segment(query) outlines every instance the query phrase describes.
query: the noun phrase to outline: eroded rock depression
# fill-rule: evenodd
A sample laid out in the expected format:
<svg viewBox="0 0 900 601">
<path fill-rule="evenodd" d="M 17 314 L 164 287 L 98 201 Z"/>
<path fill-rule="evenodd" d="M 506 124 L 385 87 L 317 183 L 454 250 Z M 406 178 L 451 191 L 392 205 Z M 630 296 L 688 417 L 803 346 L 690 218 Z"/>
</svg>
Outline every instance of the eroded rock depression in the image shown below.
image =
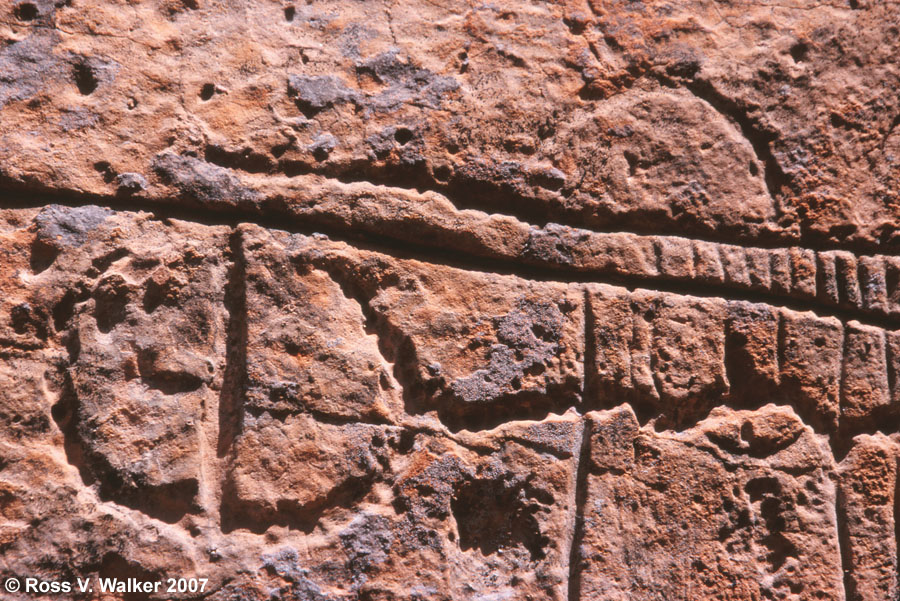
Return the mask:
<svg viewBox="0 0 900 601">
<path fill-rule="evenodd" d="M 21 580 L 22 590 L 0 590 L 1 598 L 280 600 L 886 600 L 898 598 L 900 384 L 900 6 L 891 2 L 564 1 L 527 3 L 150 0 L 2 0 L 0 18 L 0 577 Z M 106 577 L 164 583 L 159 592 L 100 592 Z M 72 592 L 26 592 L 25 579 L 72 584 Z M 166 591 L 168 579 L 206 579 L 202 590 Z M 89 578 L 94 592 L 78 592 L 77 578 Z"/>
</svg>

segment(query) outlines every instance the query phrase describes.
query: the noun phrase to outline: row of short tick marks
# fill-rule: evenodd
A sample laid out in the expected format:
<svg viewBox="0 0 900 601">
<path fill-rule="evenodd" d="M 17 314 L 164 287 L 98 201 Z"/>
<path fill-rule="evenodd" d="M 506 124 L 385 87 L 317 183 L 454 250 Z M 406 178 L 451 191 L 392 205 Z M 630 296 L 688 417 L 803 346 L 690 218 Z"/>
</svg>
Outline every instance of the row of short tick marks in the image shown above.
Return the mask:
<svg viewBox="0 0 900 601">
<path fill-rule="evenodd" d="M 783 299 L 792 299 L 818 309 L 841 309 L 857 319 L 900 317 L 900 257 L 880 255 L 857 256 L 846 250 L 815 250 L 799 247 L 764 248 L 666 235 L 646 235 L 629 232 L 600 232 L 551 223 L 539 228 L 521 221 L 507 222 L 500 230 L 493 218 L 516 218 L 511 215 L 493 215 L 488 219 L 454 211 L 454 219 L 460 219 L 459 226 L 478 235 L 459 238 L 459 231 L 447 229 L 447 225 L 427 211 L 416 216 L 431 232 L 442 232 L 439 250 L 459 250 L 470 258 L 487 257 L 503 261 L 514 271 L 517 265 L 552 269 L 559 275 L 561 268 L 580 279 L 610 276 L 643 286 L 656 281 L 662 289 L 669 283 L 709 297 L 709 290 L 726 297 L 725 290 L 755 294 L 776 305 Z M 214 189 L 254 202 L 260 192 L 245 188 L 230 171 L 190 158 L 165 153 L 156 158 L 156 169 L 185 192 Z M 388 226 L 406 224 L 414 207 L 404 191 L 397 202 L 378 196 L 373 201 L 384 205 L 384 220 L 370 221 L 370 217 L 361 215 L 338 230 L 374 234 L 376 238 L 415 244 L 420 250 L 431 251 L 436 247 L 433 238 L 409 233 L 409 228 Z M 298 223 L 309 219 L 308 225 L 334 224 L 330 214 L 339 207 L 314 202 L 315 209 L 304 209 L 300 203 L 290 217 Z M 203 203 L 215 200 L 204 191 Z"/>
<path fill-rule="evenodd" d="M 568 263 L 577 268 L 620 275 L 696 283 L 813 301 L 826 306 L 851 309 L 874 315 L 900 317 L 900 257 L 879 255 L 859 256 L 844 250 L 818 251 L 796 247 L 782 248 L 757 248 L 671 236 L 646 236 L 624 233 L 578 235 L 567 228 L 548 228 L 533 233 L 529 252 L 546 260 L 550 256 L 541 250 L 552 242 L 556 250 L 554 260 Z"/>
<path fill-rule="evenodd" d="M 621 289 L 591 286 L 586 329 L 586 383 L 588 403 L 602 403 L 605 398 L 631 398 L 638 413 L 663 414 L 679 423 L 691 423 L 727 397 L 731 403 L 751 405 L 774 401 L 793 405 L 803 419 L 819 431 L 845 434 L 889 428 L 900 414 L 900 328 L 893 330 L 777 307 L 765 304 L 712 298 L 700 298 L 645 291 L 628 293 Z"/>
<path fill-rule="evenodd" d="M 859 309 L 873 314 L 900 316 L 900 258 L 880 255 L 858 257 L 847 251 L 815 251 L 798 248 L 764 249 L 721 244 L 691 241 L 692 277 L 746 289 L 815 300 L 827 306 Z M 682 275 L 684 267 L 680 265 L 682 250 L 666 249 L 667 244 L 658 244 L 661 271 L 666 275 L 677 276 Z"/>
</svg>

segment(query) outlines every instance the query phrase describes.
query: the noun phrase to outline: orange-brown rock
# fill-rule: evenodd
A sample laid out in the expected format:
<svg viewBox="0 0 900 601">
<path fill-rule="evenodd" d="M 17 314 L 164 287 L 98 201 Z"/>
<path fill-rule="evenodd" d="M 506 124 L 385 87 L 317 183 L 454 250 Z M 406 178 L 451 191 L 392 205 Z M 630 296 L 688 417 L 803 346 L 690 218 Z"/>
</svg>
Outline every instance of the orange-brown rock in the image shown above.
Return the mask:
<svg viewBox="0 0 900 601">
<path fill-rule="evenodd" d="M 834 466 L 827 446 L 788 409 L 768 405 L 755 412 L 716 409 L 700 424 L 679 434 L 659 433 L 640 424 L 627 406 L 586 415 L 590 428 L 590 457 L 577 587 L 582 599 L 697 598 L 704 599 L 839 598 L 843 589 L 835 507 L 835 484 L 828 477 Z"/>
<path fill-rule="evenodd" d="M 900 132 L 898 4 L 863 0 L 760 2 L 573 0 L 539 3 L 156 0 L 0 0 L 0 581 L 0 599 L 209 599 L 213 601 L 564 600 L 884 600 L 898 597 L 898 437 L 900 430 Z M 101 577 L 163 583 L 156 592 L 100 591 Z M 17 590 L 9 578 L 56 584 L 60 590 Z M 78 578 L 89 578 L 94 592 L 75 591 Z"/>
<path fill-rule="evenodd" d="M 897 461 L 898 455 L 896 442 L 880 434 L 875 436 L 863 435 L 856 438 L 852 449 L 839 466 L 839 508 L 844 540 L 843 555 L 847 598 L 861 600 L 891 598 L 897 595 L 897 541 L 895 536 L 897 513 Z"/>
</svg>

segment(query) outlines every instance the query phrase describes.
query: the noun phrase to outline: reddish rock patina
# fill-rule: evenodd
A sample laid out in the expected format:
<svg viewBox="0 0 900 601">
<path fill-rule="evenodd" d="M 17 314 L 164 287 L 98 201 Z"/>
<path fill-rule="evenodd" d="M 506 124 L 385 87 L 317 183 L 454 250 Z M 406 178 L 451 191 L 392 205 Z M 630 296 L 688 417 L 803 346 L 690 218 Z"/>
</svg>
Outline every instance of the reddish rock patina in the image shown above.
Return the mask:
<svg viewBox="0 0 900 601">
<path fill-rule="evenodd" d="M 357 600 L 888 600 L 898 596 L 900 409 L 900 14 L 897 3 L 859 0 L 742 3 L 701 0 L 466 3 L 230 2 L 207 0 L 0 0 L 0 572 L 2 600 L 41 598 L 25 581 L 72 586 L 42 596 L 64 599 Z M 163 583 L 159 591 L 100 591 L 105 578 Z M 78 593 L 77 578 L 89 578 L 94 592 Z"/>
</svg>

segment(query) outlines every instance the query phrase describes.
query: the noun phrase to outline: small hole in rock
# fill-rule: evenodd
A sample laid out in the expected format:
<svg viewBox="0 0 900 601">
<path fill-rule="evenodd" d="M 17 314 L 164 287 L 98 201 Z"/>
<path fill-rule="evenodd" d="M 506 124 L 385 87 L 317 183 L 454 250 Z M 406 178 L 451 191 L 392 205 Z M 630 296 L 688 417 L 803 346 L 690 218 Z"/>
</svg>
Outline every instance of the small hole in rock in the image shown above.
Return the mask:
<svg viewBox="0 0 900 601">
<path fill-rule="evenodd" d="M 801 62 L 805 60 L 807 56 L 809 48 L 807 44 L 803 42 L 798 42 L 790 48 L 790 52 L 791 56 L 795 62 Z"/>
<path fill-rule="evenodd" d="M 434 168 L 434 176 L 437 181 L 442 182 L 446 182 L 450 179 L 452 172 L 451 168 L 447 165 L 439 165 Z"/>
<path fill-rule="evenodd" d="M 563 20 L 571 32 L 576 35 L 580 35 L 584 33 L 587 23 L 583 18 L 577 18 L 567 17 L 563 19 Z"/>
<path fill-rule="evenodd" d="M 552 123 L 548 121 L 538 127 L 538 136 L 541 140 L 545 140 L 553 136 L 556 132 L 555 128 Z"/>
<path fill-rule="evenodd" d="M 26 2 L 18 5 L 15 7 L 14 12 L 17 19 L 24 21 L 31 21 L 35 19 L 39 16 L 39 12 L 37 8 L 34 4 Z"/>
<path fill-rule="evenodd" d="M 284 8 L 284 15 L 286 21 L 291 22 L 294 20 L 296 14 L 296 10 L 294 6 L 289 6 Z"/>
<path fill-rule="evenodd" d="M 270 152 L 275 158 L 279 158 L 292 147 L 292 142 L 286 142 L 284 143 L 275 145 L 271 147 Z"/>
<path fill-rule="evenodd" d="M 406 145 L 413 137 L 413 133 L 409 129 L 405 128 L 398 128 L 394 135 L 395 140 L 401 145 Z"/>
<path fill-rule="evenodd" d="M 111 183 L 116 178 L 117 174 L 109 162 L 105 161 L 98 161 L 93 164 L 94 170 L 101 174 L 105 183 Z"/>
<path fill-rule="evenodd" d="M 403 430 L 396 441 L 391 441 L 391 445 L 401 453 L 405 454 L 411 451 L 415 444 L 416 433 L 408 430 Z"/>
<path fill-rule="evenodd" d="M 216 86 L 211 83 L 205 83 L 202 87 L 199 95 L 202 101 L 206 101 L 210 100 L 216 92 Z"/>
<path fill-rule="evenodd" d="M 628 165 L 629 176 L 635 176 L 638 164 L 638 157 L 630 151 L 624 151 L 623 155 Z"/>
<path fill-rule="evenodd" d="M 97 80 L 92 68 L 88 65 L 84 63 L 79 63 L 74 66 L 74 77 L 75 83 L 79 91 L 83 95 L 89 95 L 95 91 L 98 85 Z"/>
</svg>

